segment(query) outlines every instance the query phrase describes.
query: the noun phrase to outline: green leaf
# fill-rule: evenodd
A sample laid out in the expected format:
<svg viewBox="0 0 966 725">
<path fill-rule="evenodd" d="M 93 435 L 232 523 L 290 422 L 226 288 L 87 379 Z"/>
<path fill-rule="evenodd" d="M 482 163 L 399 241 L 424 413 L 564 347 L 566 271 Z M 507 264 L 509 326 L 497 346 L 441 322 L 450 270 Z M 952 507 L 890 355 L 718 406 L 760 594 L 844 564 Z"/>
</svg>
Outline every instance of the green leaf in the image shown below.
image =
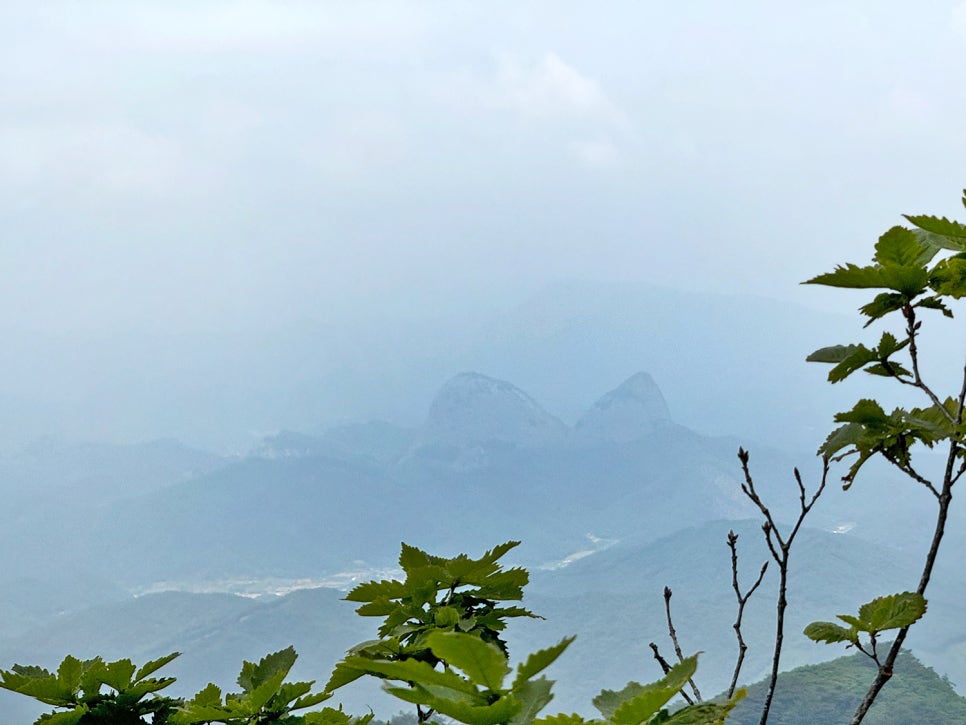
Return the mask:
<svg viewBox="0 0 966 725">
<path fill-rule="evenodd" d="M 631 682 L 620 691 L 603 690 L 593 701 L 594 706 L 601 712 L 605 719 L 617 725 L 636 725 L 657 712 L 676 694 L 681 690 L 697 669 L 697 655 L 693 655 L 676 665 L 661 679 L 647 685 Z"/>
<path fill-rule="evenodd" d="M 421 685 L 427 688 L 436 687 L 446 688 L 473 696 L 477 696 L 477 690 L 473 683 L 451 671 L 437 670 L 429 663 L 414 659 L 394 661 L 380 660 L 366 660 L 356 657 L 348 657 L 345 662 L 346 666 L 356 668 L 364 673 Z"/>
<path fill-rule="evenodd" d="M 344 600 L 359 602 L 372 602 L 386 600 L 397 599 L 406 595 L 407 591 L 404 583 L 396 580 L 371 581 L 359 584 L 347 593 Z"/>
<path fill-rule="evenodd" d="M 534 680 L 527 680 L 519 687 L 514 687 L 513 696 L 521 705 L 520 709 L 514 716 L 509 725 L 528 725 L 533 722 L 537 715 L 553 698 L 551 691 L 553 682 L 544 677 Z"/>
<path fill-rule="evenodd" d="M 588 720 L 575 713 L 569 714 L 561 714 L 546 716 L 535 720 L 533 725 L 603 725 L 603 721 L 594 719 Z"/>
<path fill-rule="evenodd" d="M 853 643 L 857 642 L 858 637 L 855 628 L 848 629 L 834 623 L 820 621 L 811 623 L 805 627 L 804 632 L 805 636 L 814 641 L 827 643 L 848 642 Z"/>
<path fill-rule="evenodd" d="M 859 311 L 870 319 L 863 326 L 868 327 L 872 322 L 890 313 L 900 310 L 908 301 L 902 294 L 889 292 L 878 294 L 871 302 L 860 307 Z"/>
<path fill-rule="evenodd" d="M 664 722 L 668 725 L 717 725 L 725 722 L 728 715 L 741 699 L 745 698 L 746 692 L 743 688 L 736 691 L 734 697 L 724 703 L 705 702 L 687 706 L 676 712 Z"/>
<path fill-rule="evenodd" d="M 131 684 L 136 668 L 134 664 L 128 659 L 123 659 L 108 664 L 100 668 L 101 673 L 100 676 L 102 682 L 115 690 L 119 692 L 128 688 Z"/>
<path fill-rule="evenodd" d="M 84 671 L 84 664 L 79 660 L 69 655 L 64 658 L 58 668 L 57 679 L 64 691 L 69 691 L 75 694 L 79 688 L 82 675 Z"/>
<path fill-rule="evenodd" d="M 805 284 L 818 284 L 835 287 L 860 289 L 865 288 L 879 288 L 886 287 L 882 280 L 880 267 L 859 267 L 850 263 L 843 266 L 837 266 L 833 272 L 819 275 L 802 283 Z"/>
<path fill-rule="evenodd" d="M 966 256 L 958 255 L 940 261 L 930 273 L 929 285 L 937 294 L 959 299 L 966 297 Z"/>
<path fill-rule="evenodd" d="M 909 221 L 917 227 L 927 232 L 954 240 L 962 239 L 964 247 L 966 247 L 966 226 L 955 221 L 950 220 L 945 217 L 938 217 L 927 215 L 902 215 Z"/>
<path fill-rule="evenodd" d="M 454 699 L 430 691 L 416 684 L 414 688 L 386 687 L 387 692 L 405 701 L 428 706 L 439 713 L 464 723 L 475 725 L 496 725 L 509 722 L 521 708 L 521 703 L 512 697 L 502 697 L 489 704 L 475 704 L 463 699 Z"/>
<path fill-rule="evenodd" d="M 484 686 L 491 690 L 498 690 L 509 670 L 505 655 L 499 647 L 470 634 L 458 632 L 432 631 L 427 636 L 426 641 L 435 656 L 449 664 L 462 670 L 473 682 Z"/>
<path fill-rule="evenodd" d="M 518 665 L 516 677 L 513 684 L 515 688 L 542 671 L 556 660 L 569 646 L 576 638 L 572 636 L 565 638 L 553 646 L 530 654 L 526 660 Z"/>
<path fill-rule="evenodd" d="M 895 226 L 881 236 L 875 246 L 875 261 L 883 265 L 892 264 L 902 266 L 922 266 L 919 261 L 923 248 L 913 231 L 900 226 Z"/>
<path fill-rule="evenodd" d="M 266 682 L 275 679 L 277 675 L 281 673 L 279 685 L 296 661 L 297 655 L 293 647 L 289 647 L 274 653 L 269 654 L 262 658 L 257 665 L 250 662 L 244 662 L 240 673 L 237 682 L 244 692 L 252 692 Z"/>
<path fill-rule="evenodd" d="M 861 606 L 859 610 L 859 617 L 868 627 L 867 631 L 875 632 L 906 627 L 914 623 L 923 616 L 927 608 L 927 601 L 922 595 L 912 592 L 905 592 L 877 598 Z"/>
<path fill-rule="evenodd" d="M 831 369 L 828 375 L 829 382 L 834 383 L 838 382 L 846 378 L 854 372 L 869 363 L 877 360 L 878 356 L 874 350 L 870 350 L 863 345 L 859 344 L 854 346 L 849 346 L 851 349 L 847 356 Z"/>
<path fill-rule="evenodd" d="M 408 574 L 418 568 L 433 564 L 435 557 L 432 557 L 427 553 L 415 547 L 402 542 L 401 547 L 401 553 L 399 559 L 399 566 Z"/>
<path fill-rule="evenodd" d="M 178 657 L 182 653 L 174 652 L 173 653 L 146 663 L 138 670 L 134 678 L 136 682 L 148 676 Z"/>
</svg>

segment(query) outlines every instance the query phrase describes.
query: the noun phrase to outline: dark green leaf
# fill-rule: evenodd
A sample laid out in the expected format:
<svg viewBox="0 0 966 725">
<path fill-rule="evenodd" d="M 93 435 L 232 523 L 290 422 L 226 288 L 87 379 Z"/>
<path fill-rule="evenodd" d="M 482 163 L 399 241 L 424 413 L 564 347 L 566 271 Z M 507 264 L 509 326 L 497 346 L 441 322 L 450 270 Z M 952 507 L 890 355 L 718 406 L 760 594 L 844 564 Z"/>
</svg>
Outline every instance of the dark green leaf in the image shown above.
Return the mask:
<svg viewBox="0 0 966 725">
<path fill-rule="evenodd" d="M 909 221 L 917 227 L 925 231 L 948 238 L 964 240 L 964 246 L 966 246 L 966 226 L 955 221 L 952 221 L 944 217 L 938 217 L 927 215 L 902 215 Z"/>
<path fill-rule="evenodd" d="M 834 643 L 841 642 L 848 642 L 855 643 L 857 640 L 857 633 L 854 628 L 848 629 L 831 622 L 824 622 L 820 621 L 811 623 L 804 628 L 804 635 L 816 642 Z"/>
</svg>

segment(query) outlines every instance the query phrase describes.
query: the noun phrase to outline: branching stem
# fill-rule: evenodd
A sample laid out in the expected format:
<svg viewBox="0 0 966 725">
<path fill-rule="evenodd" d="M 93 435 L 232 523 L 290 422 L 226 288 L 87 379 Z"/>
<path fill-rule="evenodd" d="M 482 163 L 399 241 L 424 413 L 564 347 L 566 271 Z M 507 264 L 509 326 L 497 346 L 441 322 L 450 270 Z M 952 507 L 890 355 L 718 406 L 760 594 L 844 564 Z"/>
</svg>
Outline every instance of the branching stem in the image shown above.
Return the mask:
<svg viewBox="0 0 966 725">
<path fill-rule="evenodd" d="M 762 582 L 768 566 L 768 561 L 765 561 L 755 582 L 746 593 L 742 594 L 738 581 L 738 568 L 737 545 L 738 535 L 731 529 L 728 534 L 727 542 L 731 553 L 732 584 L 738 603 L 736 620 L 733 626 L 738 641 L 739 651 L 733 675 L 727 696 L 730 700 L 734 693 L 748 646 L 744 641 L 741 628 L 744 610 L 746 603 Z"/>
<path fill-rule="evenodd" d="M 823 465 L 820 483 L 812 496 L 808 497 L 798 469 L 794 469 L 794 476 L 799 490 L 800 508 L 798 518 L 786 538 L 782 536 L 769 508 L 764 504 L 757 491 L 749 469 L 749 453 L 740 447 L 738 456 L 741 463 L 745 481 L 742 485 L 742 491 L 758 508 L 765 520 L 762 526 L 766 542 L 773 558 L 779 567 L 779 590 L 777 604 L 777 615 L 775 645 L 770 678 L 765 701 L 759 725 L 767 723 L 777 681 L 783 643 L 785 611 L 787 607 L 787 582 L 789 555 L 793 543 L 806 517 L 824 490 L 827 482 L 830 462 L 828 457 L 823 457 Z"/>
</svg>

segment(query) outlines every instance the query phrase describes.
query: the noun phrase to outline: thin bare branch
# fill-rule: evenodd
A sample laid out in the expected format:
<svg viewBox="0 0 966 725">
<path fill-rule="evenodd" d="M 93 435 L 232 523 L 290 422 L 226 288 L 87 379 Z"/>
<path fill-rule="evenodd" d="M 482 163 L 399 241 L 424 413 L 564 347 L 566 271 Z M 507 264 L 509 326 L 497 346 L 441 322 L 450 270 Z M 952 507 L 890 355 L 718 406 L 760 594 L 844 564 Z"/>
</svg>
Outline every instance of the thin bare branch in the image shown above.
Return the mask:
<svg viewBox="0 0 966 725">
<path fill-rule="evenodd" d="M 938 397 L 923 380 L 920 373 L 918 359 L 918 349 L 916 341 L 917 334 L 921 323 L 916 321 L 915 307 L 908 303 L 901 309 L 907 322 L 907 333 L 909 340 L 909 353 L 913 371 L 914 385 L 924 392 L 934 404 L 952 424 L 956 425 L 956 419 L 942 404 Z M 896 378 L 901 381 L 901 378 Z"/>
<path fill-rule="evenodd" d="M 784 635 L 784 618 L 787 605 L 787 581 L 789 556 L 792 545 L 806 517 L 825 489 L 827 483 L 830 465 L 829 457 L 823 457 L 823 466 L 820 484 L 809 499 L 799 472 L 796 468 L 794 474 L 799 490 L 799 515 L 787 538 L 783 538 L 768 508 L 762 501 L 755 488 L 749 467 L 749 455 L 745 450 L 740 448 L 738 453 L 745 479 L 742 490 L 757 507 L 765 519 L 762 527 L 769 550 L 779 569 L 779 589 L 778 593 L 775 644 L 770 678 L 760 722 L 760 725 L 767 723 L 777 681 Z"/>
<path fill-rule="evenodd" d="M 669 635 L 679 662 L 684 662 L 684 657 L 683 652 L 679 644 L 676 631 L 673 624 L 670 607 L 670 601 L 672 596 L 672 592 L 670 588 L 666 586 L 664 588 L 664 596 L 666 615 Z M 702 702 L 702 697 L 692 677 L 688 681 L 694 694 L 694 698 L 696 702 Z"/>
<path fill-rule="evenodd" d="M 954 472 L 960 446 L 956 441 L 951 440 L 945 468 L 941 493 L 938 499 L 939 509 L 932 539 L 925 561 L 917 591 L 919 595 L 924 595 L 928 586 L 944 534 L 952 498 L 952 489 L 956 476 Z M 876 676 L 851 720 L 850 725 L 860 725 L 882 688 L 893 676 L 895 662 L 909 630 L 909 625 L 899 630 L 884 660 L 880 663 Z"/>
<path fill-rule="evenodd" d="M 667 661 L 660 653 L 658 647 L 655 643 L 652 642 L 648 644 L 653 653 L 655 659 L 661 667 L 664 673 L 666 674 L 671 670 L 671 666 Z M 690 705 L 696 704 L 695 703 L 685 690 L 681 689 L 680 693 L 684 700 Z"/>
<path fill-rule="evenodd" d="M 739 676 L 748 647 L 744 640 L 741 628 L 745 606 L 748 600 L 761 584 L 769 563 L 765 561 L 755 582 L 746 593 L 742 594 L 738 580 L 737 534 L 732 530 L 728 534 L 727 541 L 731 554 L 732 584 L 738 603 L 736 620 L 733 625 L 739 645 L 739 651 L 727 697 L 731 699 L 737 686 Z"/>
</svg>

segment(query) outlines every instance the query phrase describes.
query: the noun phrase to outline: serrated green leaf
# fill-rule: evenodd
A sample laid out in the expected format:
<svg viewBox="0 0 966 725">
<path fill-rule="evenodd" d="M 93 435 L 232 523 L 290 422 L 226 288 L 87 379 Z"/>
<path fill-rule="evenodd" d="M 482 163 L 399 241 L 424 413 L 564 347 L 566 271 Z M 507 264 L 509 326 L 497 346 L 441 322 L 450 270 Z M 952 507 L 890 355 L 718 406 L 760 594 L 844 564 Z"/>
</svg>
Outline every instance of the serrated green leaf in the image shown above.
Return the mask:
<svg viewBox="0 0 966 725">
<path fill-rule="evenodd" d="M 98 669 L 101 681 L 108 686 L 119 692 L 126 689 L 130 686 L 136 670 L 136 666 L 128 659 L 123 659 L 104 665 Z"/>
<path fill-rule="evenodd" d="M 603 721 L 596 719 L 588 720 L 576 713 L 566 714 L 561 713 L 536 719 L 532 725 L 603 725 Z"/>
<path fill-rule="evenodd" d="M 888 286 L 883 283 L 879 267 L 870 266 L 862 267 L 849 263 L 844 266 L 837 266 L 833 272 L 819 275 L 802 283 L 805 284 L 817 284 L 834 287 L 864 289 L 862 288 L 879 288 Z"/>
<path fill-rule="evenodd" d="M 408 574 L 415 569 L 433 564 L 435 560 L 427 552 L 402 542 L 401 547 L 401 553 L 399 559 L 399 566 Z"/>
<path fill-rule="evenodd" d="M 903 377 L 912 376 L 911 372 L 900 364 L 893 361 L 888 361 L 888 363 L 878 363 L 865 367 L 864 372 L 873 375 L 885 377 Z"/>
<path fill-rule="evenodd" d="M 671 715 L 664 723 L 668 725 L 717 725 L 725 723 L 728 715 L 745 695 L 745 690 L 741 689 L 737 691 L 732 699 L 724 703 L 705 702 L 687 706 Z"/>
<path fill-rule="evenodd" d="M 245 693 L 247 697 L 243 700 L 247 705 L 247 714 L 252 715 L 256 714 L 272 701 L 279 691 L 287 674 L 288 668 L 276 670 L 274 674 L 260 682 L 254 689 Z"/>
<path fill-rule="evenodd" d="M 953 313 L 938 296 L 922 298 L 914 307 L 922 307 L 930 309 L 935 309 L 940 311 L 948 318 L 952 318 L 954 317 Z"/>
<path fill-rule="evenodd" d="M 966 257 L 959 255 L 941 261 L 930 271 L 929 285 L 937 294 L 959 299 L 966 297 Z"/>
<path fill-rule="evenodd" d="M 425 687 L 440 687 L 464 693 L 474 698 L 477 694 L 477 689 L 472 682 L 452 671 L 438 670 L 428 663 L 414 659 L 394 661 L 380 660 L 366 660 L 356 657 L 348 657 L 345 662 L 346 666 L 358 669 L 363 672 L 381 677 L 419 684 Z"/>
<path fill-rule="evenodd" d="M 572 636 L 565 638 L 555 645 L 530 654 L 525 661 L 519 664 L 513 686 L 515 688 L 542 671 L 556 660 L 569 646 L 576 638 Z"/>
<path fill-rule="evenodd" d="M 57 678 L 59 685 L 66 691 L 76 693 L 80 685 L 80 681 L 84 671 L 84 664 L 74 656 L 67 655 L 58 667 Z"/>
<path fill-rule="evenodd" d="M 401 598 L 407 594 L 405 583 L 395 580 L 382 581 L 372 581 L 361 583 L 348 592 L 344 599 L 348 601 L 361 602 L 371 602 Z"/>
<path fill-rule="evenodd" d="M 439 713 L 464 723 L 472 723 L 472 725 L 498 725 L 502 723 L 508 723 L 521 708 L 521 703 L 512 697 L 502 697 L 490 704 L 476 705 L 462 699 L 456 700 L 445 697 L 417 686 L 412 688 L 386 687 L 386 691 L 405 701 L 428 706 Z"/>
<path fill-rule="evenodd" d="M 892 264 L 902 266 L 920 266 L 919 259 L 923 251 L 922 246 L 914 233 L 910 230 L 900 226 L 895 226 L 881 236 L 875 246 L 875 261 L 882 265 Z"/>
<path fill-rule="evenodd" d="M 329 679 L 324 688 L 326 692 L 332 692 L 364 676 L 366 673 L 365 669 L 348 665 L 344 662 L 340 662 L 335 667 Z"/>
<path fill-rule="evenodd" d="M 514 687 L 512 695 L 521 705 L 520 709 L 514 716 L 508 725 L 530 725 L 539 713 L 553 698 L 551 690 L 553 682 L 544 677 L 525 681 L 520 688 Z"/>
<path fill-rule="evenodd" d="M 922 595 L 912 592 L 905 592 L 877 598 L 861 606 L 859 610 L 859 617 L 867 627 L 866 631 L 875 632 L 906 627 L 914 623 L 923 616 L 927 608 L 927 601 Z"/>
<path fill-rule="evenodd" d="M 902 294 L 890 292 L 879 294 L 869 303 L 860 307 L 859 311 L 869 318 L 863 327 L 867 327 L 876 320 L 880 319 L 886 315 L 901 309 L 908 301 Z"/>
<path fill-rule="evenodd" d="M 42 720 L 38 720 L 37 723 L 43 723 L 43 725 L 77 725 L 81 720 L 90 711 L 86 705 L 81 705 L 71 711 L 56 713 L 45 716 Z"/>
<path fill-rule="evenodd" d="M 620 691 L 603 690 L 593 701 L 594 706 L 600 711 L 606 720 L 617 723 L 617 710 L 632 702 L 623 713 L 621 718 L 632 718 L 650 709 L 649 717 L 655 713 L 678 692 L 696 672 L 698 655 L 694 655 L 677 664 L 661 679 L 646 685 L 630 682 Z M 650 693 L 657 693 L 657 697 L 650 697 Z M 643 715 L 635 724 L 644 719 Z"/>
<path fill-rule="evenodd" d="M 806 626 L 803 633 L 810 639 L 817 642 L 824 642 L 828 644 L 842 642 L 848 642 L 855 643 L 857 640 L 857 632 L 853 629 L 848 629 L 834 623 L 821 621 L 817 622 L 813 622 Z"/>
<path fill-rule="evenodd" d="M 924 292 L 929 281 L 929 272 L 924 266 L 907 266 L 885 265 L 880 269 L 880 276 L 884 287 L 894 290 L 905 296 L 907 300 L 911 300 Z"/>
<path fill-rule="evenodd" d="M 829 371 L 828 378 L 829 382 L 835 383 L 845 379 L 854 372 L 869 363 L 877 360 L 878 358 L 874 350 L 870 350 L 863 345 L 859 344 L 852 347 L 850 353 Z"/>
<path fill-rule="evenodd" d="M 471 681 L 494 691 L 500 689 L 504 678 L 510 669 L 503 651 L 496 645 L 482 640 L 471 634 L 458 632 L 434 631 L 427 634 L 426 641 L 435 656 L 452 666 L 462 670 Z"/>
<path fill-rule="evenodd" d="M 902 215 L 909 221 L 920 229 L 953 240 L 963 239 L 966 246 L 966 226 L 955 221 L 950 220 L 945 217 L 937 217 L 929 215 Z"/>
<path fill-rule="evenodd" d="M 134 681 L 138 681 L 150 675 L 176 658 L 180 656 L 181 652 L 174 652 L 163 657 L 145 663 L 137 672 L 134 677 Z"/>
<path fill-rule="evenodd" d="M 237 681 L 243 692 L 252 692 L 266 682 L 270 680 L 274 681 L 277 675 L 281 673 L 280 684 L 298 658 L 293 646 L 290 646 L 282 650 L 267 655 L 261 659 L 257 665 L 253 663 L 245 661 Z"/>
</svg>

